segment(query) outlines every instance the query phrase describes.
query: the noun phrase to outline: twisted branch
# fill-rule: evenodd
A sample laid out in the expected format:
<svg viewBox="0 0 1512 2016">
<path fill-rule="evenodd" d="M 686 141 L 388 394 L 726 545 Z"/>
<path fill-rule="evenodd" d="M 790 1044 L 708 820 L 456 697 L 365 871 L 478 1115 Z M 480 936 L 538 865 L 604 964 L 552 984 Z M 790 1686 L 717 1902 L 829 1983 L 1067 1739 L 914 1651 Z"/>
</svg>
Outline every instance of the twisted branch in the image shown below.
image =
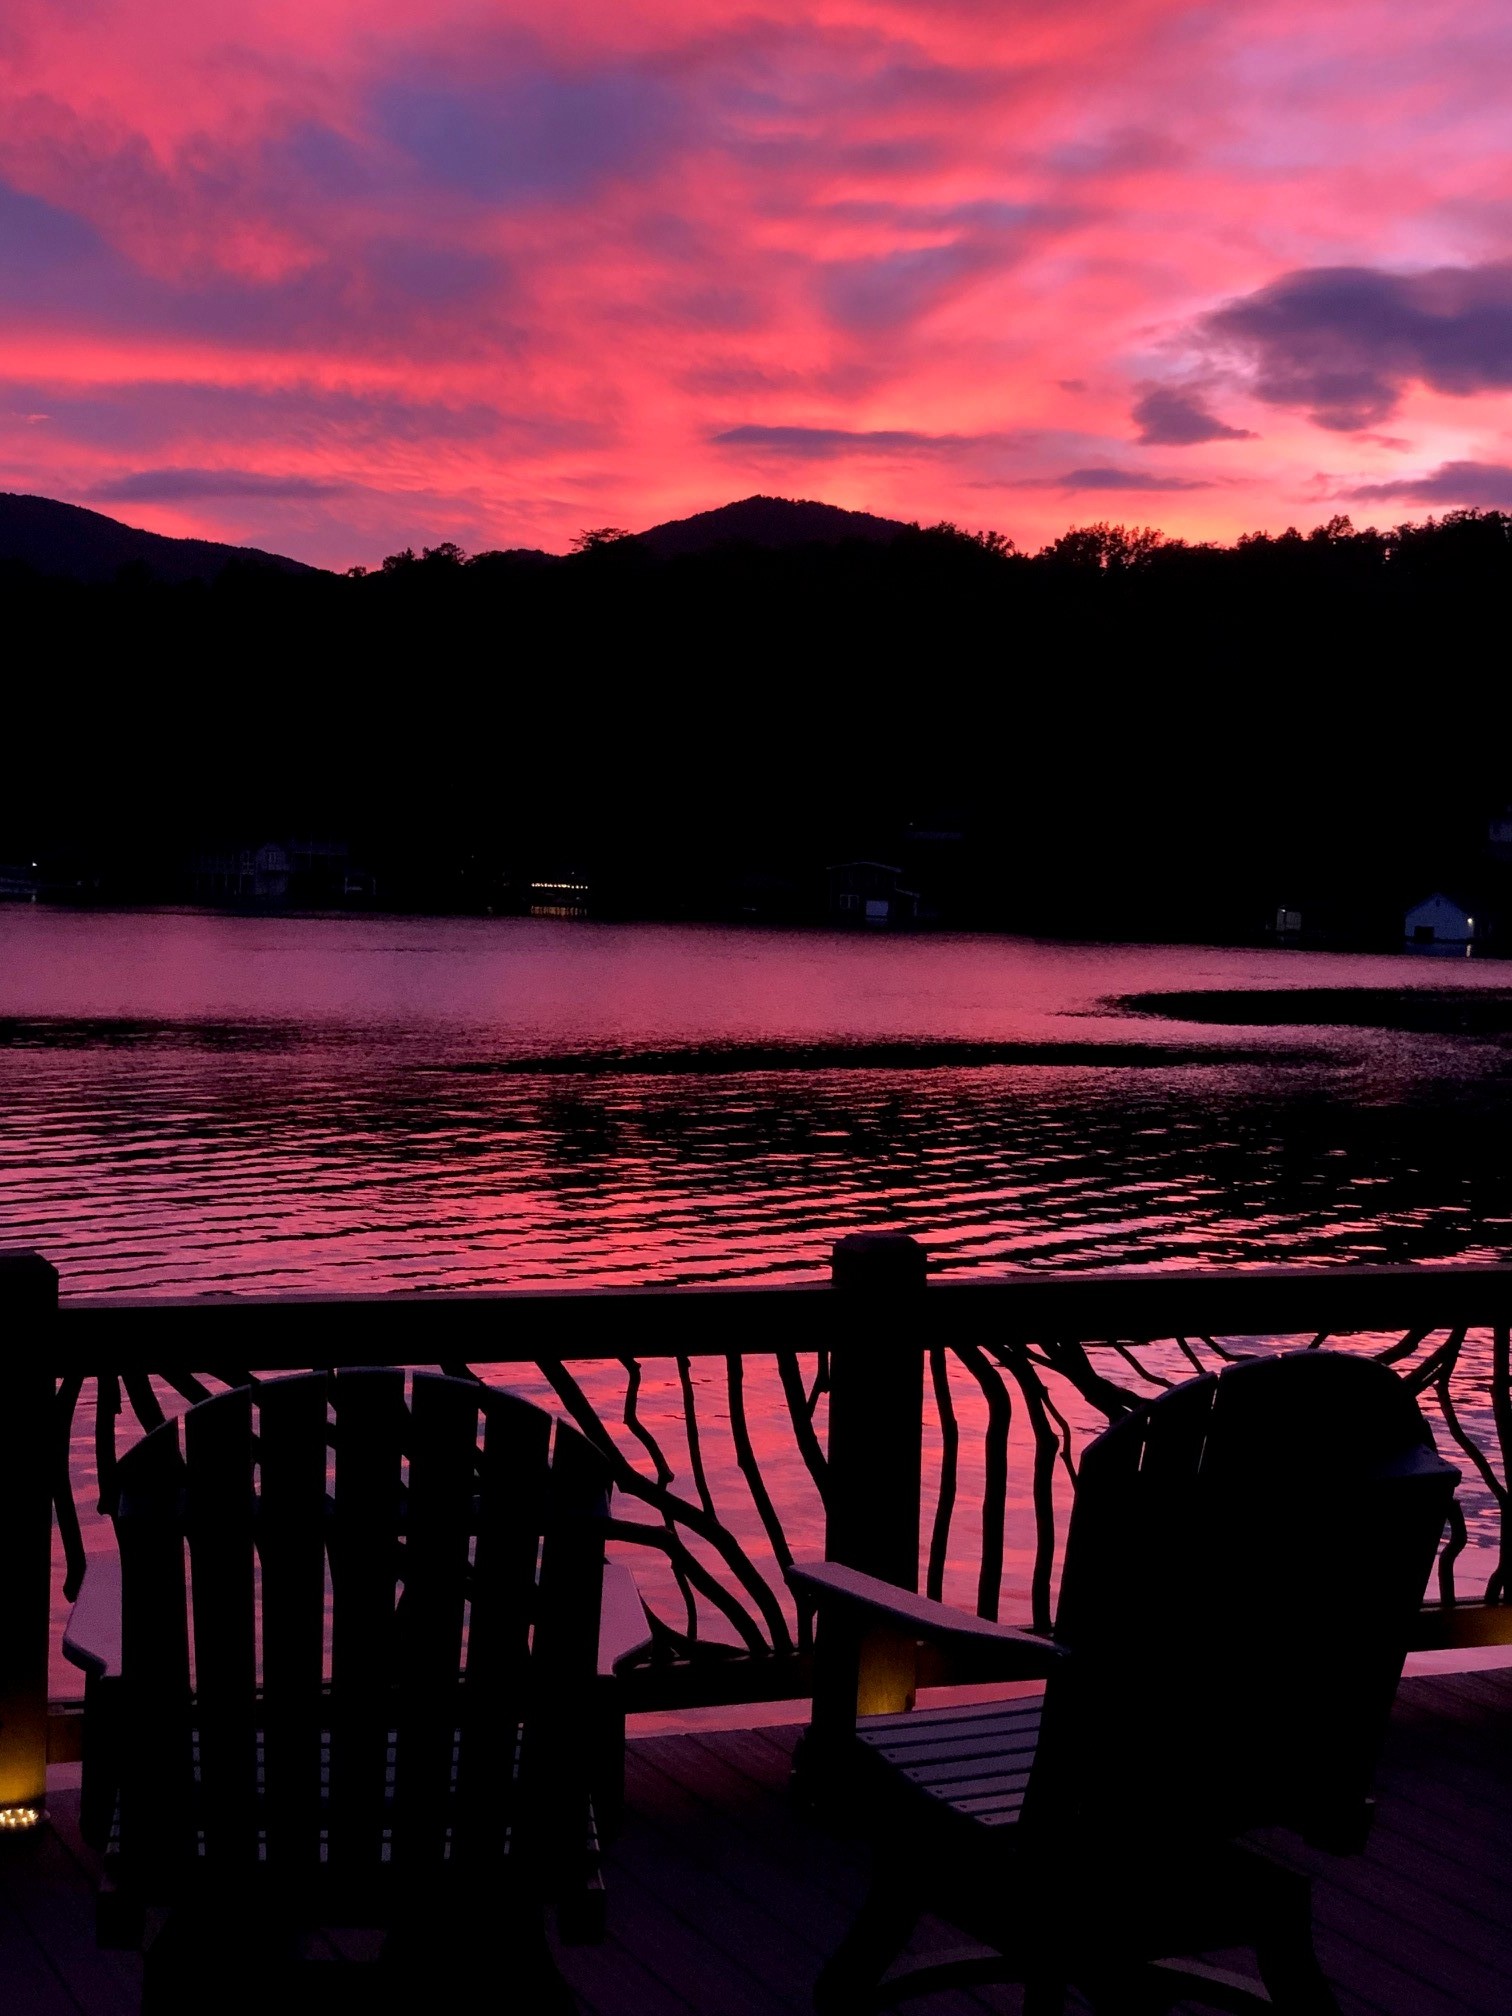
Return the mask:
<svg viewBox="0 0 1512 2016">
<path fill-rule="evenodd" d="M 796 1352 L 781 1350 L 774 1354 L 796 1441 L 823 1505 L 828 1509 L 828 1461 L 813 1425 L 813 1404 L 805 1390 Z M 815 1399 L 818 1391 L 818 1379 L 816 1374 Z"/>
<path fill-rule="evenodd" d="M 1036 1536 L 1036 1547 L 1031 1582 L 1032 1630 L 1047 1633 L 1051 1630 L 1051 1589 L 1056 1543 L 1054 1499 L 1054 1467 L 1062 1446 L 1048 1415 L 1045 1390 L 1039 1376 L 1023 1355 L 1010 1350 L 998 1354 L 1019 1387 L 1029 1418 L 1035 1444 L 1032 1474 L 1032 1497 Z"/>
<path fill-rule="evenodd" d="M 785 1574 L 793 1559 L 781 1521 L 768 1491 L 752 1444 L 744 1406 L 744 1367 L 742 1355 L 735 1351 L 727 1357 L 727 1377 L 732 1437 L 738 1462 L 778 1565 Z M 784 1618 L 779 1609 L 773 1629 L 773 1649 L 787 1652 L 793 1648 Z M 811 1642 L 812 1616 L 804 1607 L 798 1611 L 799 1634 L 805 1650 Z"/>
<path fill-rule="evenodd" d="M 997 1620 L 1002 1576 L 1004 1527 L 1006 1508 L 1008 1444 L 1011 1422 L 1011 1399 L 1000 1375 L 978 1346 L 963 1343 L 954 1347 L 957 1356 L 979 1385 L 989 1408 L 986 1436 L 981 1556 L 977 1606 L 979 1616 Z"/>
<path fill-rule="evenodd" d="M 61 1381 L 55 1397 L 54 1431 L 56 1438 L 53 1498 L 65 1559 L 64 1597 L 71 1602 L 77 1597 L 87 1571 L 87 1561 L 73 1489 L 71 1467 L 72 1424 L 84 1382 L 84 1374 L 73 1374 Z"/>
<path fill-rule="evenodd" d="M 928 1353 L 942 1444 L 939 1486 L 931 1534 L 927 1571 L 926 1593 L 933 1601 L 941 1600 L 957 1487 L 960 1434 L 949 1383 L 948 1362 L 943 1347 L 933 1345 Z"/>
<path fill-rule="evenodd" d="M 791 1649 L 791 1637 L 774 1592 L 736 1540 L 706 1508 L 644 1478 L 615 1444 L 579 1385 L 561 1361 L 541 1360 L 537 1364 L 579 1429 L 604 1458 L 618 1487 L 660 1513 L 670 1512 L 671 1517 L 711 1545 L 752 1600 L 771 1634 L 769 1643 L 762 1640 L 759 1627 L 743 1609 L 733 1618 L 754 1653 Z M 703 1586 L 694 1570 L 696 1561 L 679 1534 L 670 1538 L 696 1586 Z"/>
</svg>

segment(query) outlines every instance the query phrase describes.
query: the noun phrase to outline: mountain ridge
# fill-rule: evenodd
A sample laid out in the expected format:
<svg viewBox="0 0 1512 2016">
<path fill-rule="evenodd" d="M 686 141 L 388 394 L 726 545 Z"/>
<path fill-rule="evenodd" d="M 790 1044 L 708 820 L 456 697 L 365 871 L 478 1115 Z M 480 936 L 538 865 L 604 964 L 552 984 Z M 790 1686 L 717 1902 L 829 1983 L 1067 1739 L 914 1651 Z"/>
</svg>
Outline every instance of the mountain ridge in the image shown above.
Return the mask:
<svg viewBox="0 0 1512 2016">
<path fill-rule="evenodd" d="M 903 522 L 810 499 L 787 499 L 760 493 L 680 519 L 663 522 L 634 535 L 660 557 L 677 557 L 725 544 L 742 544 L 772 549 L 804 544 L 836 544 L 855 539 L 887 544 L 910 528 Z"/>
<path fill-rule="evenodd" d="M 289 557 L 258 548 L 192 538 L 177 538 L 134 527 L 95 510 L 30 493 L 0 492 L 0 561 L 22 565 L 41 575 L 89 584 L 111 582 L 125 568 L 140 564 L 162 581 L 178 586 L 191 581 L 212 582 L 235 561 L 293 574 L 312 574 L 324 571 Z"/>
<path fill-rule="evenodd" d="M 94 585 L 113 581 L 124 567 L 142 566 L 167 585 L 214 581 L 233 563 L 258 565 L 289 574 L 316 574 L 330 571 L 258 547 L 154 533 L 91 508 L 36 494 L 0 491 L 0 563 L 18 564 L 44 576 Z M 888 544 L 909 528 L 904 522 L 811 499 L 789 499 L 759 493 L 682 518 L 659 522 L 631 536 L 660 560 L 696 555 L 728 545 L 780 550 L 807 545 L 837 545 L 852 541 Z M 549 564 L 570 557 L 533 548 L 490 549 L 519 564 Z"/>
</svg>

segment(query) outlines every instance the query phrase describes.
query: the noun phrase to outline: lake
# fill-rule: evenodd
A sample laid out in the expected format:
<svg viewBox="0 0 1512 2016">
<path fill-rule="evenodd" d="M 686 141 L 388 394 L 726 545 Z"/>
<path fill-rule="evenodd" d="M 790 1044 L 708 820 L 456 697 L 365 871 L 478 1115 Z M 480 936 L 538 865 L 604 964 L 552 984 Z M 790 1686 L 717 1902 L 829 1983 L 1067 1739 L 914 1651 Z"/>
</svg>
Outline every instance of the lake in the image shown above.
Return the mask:
<svg viewBox="0 0 1512 2016">
<path fill-rule="evenodd" d="M 822 1272 L 834 1237 L 862 1225 L 912 1230 L 942 1269 L 1497 1257 L 1512 1249 L 1512 1171 L 1498 1144 L 1508 1102 L 1508 1040 L 1503 1032 L 1198 1021 L 1118 1006 L 1136 995 L 1367 987 L 1495 994 L 1512 970 L 1498 964 L 1213 948 L 1061 945 L 983 936 L 900 936 L 500 919 L 246 917 L 190 912 L 88 914 L 0 904 L 0 1244 L 39 1246 L 61 1269 L 64 1293 L 168 1293 L 791 1279 Z"/>
<path fill-rule="evenodd" d="M 0 904 L 0 1246 L 35 1246 L 58 1266 L 65 1296 L 799 1280 L 823 1276 L 835 1237 L 863 1226 L 914 1232 L 940 1271 L 1488 1258 L 1512 1255 L 1508 968 L 1492 963 L 1190 947 L 1065 945 L 983 936 L 857 934 L 504 919 L 252 917 L 193 912 L 89 913 Z M 822 1517 L 769 1366 L 752 1366 L 745 1399 L 761 1462 L 799 1552 L 822 1547 Z M 732 1454 L 723 1364 L 695 1364 L 709 1475 L 732 1529 L 754 1546 L 762 1535 Z M 1020 1615 L 1030 1560 L 1025 1426 L 1015 1417 L 1004 1613 Z M 686 1477 L 677 1374 L 650 1365 L 639 1400 Z M 91 1551 L 111 1541 L 89 1512 L 92 1391 L 75 1417 L 74 1463 Z M 1484 1352 L 1471 1340 L 1456 1385 L 1467 1422 L 1488 1429 Z M 1466 1590 L 1492 1562 L 1494 1508 L 1472 1491 Z M 951 1545 L 948 1593 L 970 1599 L 980 1538 L 965 1515 Z M 980 1500 L 974 1388 L 961 1387 L 963 1506 Z M 619 1423 L 624 1376 L 611 1366 L 584 1379 L 604 1419 Z"/>
</svg>

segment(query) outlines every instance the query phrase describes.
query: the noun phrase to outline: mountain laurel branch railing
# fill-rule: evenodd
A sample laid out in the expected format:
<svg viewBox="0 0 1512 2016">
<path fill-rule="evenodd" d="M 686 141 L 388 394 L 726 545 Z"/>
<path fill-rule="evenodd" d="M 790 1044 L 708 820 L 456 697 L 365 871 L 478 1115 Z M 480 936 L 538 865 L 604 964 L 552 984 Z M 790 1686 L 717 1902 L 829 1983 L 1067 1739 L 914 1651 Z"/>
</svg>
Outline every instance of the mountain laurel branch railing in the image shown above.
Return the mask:
<svg viewBox="0 0 1512 2016">
<path fill-rule="evenodd" d="M 1456 1584 L 1468 1526 L 1457 1500 L 1437 1559 L 1437 1603 L 1425 1608 L 1419 1643 L 1428 1646 L 1512 1642 L 1508 1485 L 1512 1438 L 1512 1266 L 1467 1265 L 1115 1272 L 927 1280 L 924 1251 L 904 1235 L 855 1234 L 836 1245 L 831 1286 L 197 1299 L 58 1301 L 55 1271 L 36 1254 L 0 1255 L 0 1334 L 8 1338 L 9 1424 L 0 1488 L 0 1809 L 40 1800 L 48 1751 L 66 1752 L 68 1714 L 47 1702 L 51 1515 L 55 1510 L 71 1599 L 87 1571 L 71 1455 L 75 1410 L 93 1387 L 98 1508 L 112 1510 L 118 1416 L 127 1409 L 144 1433 L 165 1418 L 164 1397 L 191 1404 L 220 1387 L 314 1366 L 426 1364 L 469 1377 L 475 1365 L 529 1367 L 610 1463 L 619 1499 L 638 1513 L 613 1525 L 616 1542 L 654 1553 L 663 1573 L 647 1578 L 653 1642 L 644 1670 L 626 1682 L 632 1707 L 782 1697 L 807 1692 L 813 1618 L 786 1591 L 792 1509 L 773 1496 L 748 1416 L 747 1366 L 773 1365 L 792 1443 L 821 1511 L 828 1555 L 901 1584 L 941 1595 L 959 1526 L 962 1477 L 981 1478 L 976 1608 L 996 1617 L 1001 1599 L 1015 1413 L 1027 1431 L 1027 1496 L 1033 1539 L 1026 1603 L 1033 1628 L 1049 1630 L 1067 1494 L 1074 1484 L 1079 1441 L 1173 1380 L 1254 1349 L 1349 1338 L 1401 1372 L 1467 1477 L 1460 1496 L 1487 1510 L 1495 1528 L 1494 1567 L 1468 1602 Z M 731 1460 L 714 1462 L 694 1371 L 720 1364 Z M 646 1365 L 671 1361 L 677 1422 L 654 1423 L 643 1410 Z M 585 1387 L 589 1370 L 610 1365 L 624 1375 L 617 1423 Z M 751 1502 L 744 1533 L 721 1512 L 716 1489 L 738 1473 Z M 963 1449 L 962 1390 L 981 1429 L 980 1454 Z M 926 1437 L 939 1455 L 927 1494 L 921 1469 Z M 669 1453 L 676 1431 L 686 1455 L 685 1481 Z"/>
</svg>

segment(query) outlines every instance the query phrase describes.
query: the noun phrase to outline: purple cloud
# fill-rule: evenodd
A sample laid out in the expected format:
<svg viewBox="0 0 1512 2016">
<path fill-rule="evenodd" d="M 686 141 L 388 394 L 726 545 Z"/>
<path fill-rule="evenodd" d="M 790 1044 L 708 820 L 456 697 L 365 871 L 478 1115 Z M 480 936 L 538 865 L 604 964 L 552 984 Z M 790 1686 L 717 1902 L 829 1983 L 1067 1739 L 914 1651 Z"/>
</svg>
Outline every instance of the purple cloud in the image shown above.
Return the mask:
<svg viewBox="0 0 1512 2016">
<path fill-rule="evenodd" d="M 1132 416 L 1141 429 L 1136 438 L 1143 445 L 1183 446 L 1218 440 L 1249 440 L 1257 438 L 1252 431 L 1230 426 L 1214 415 L 1198 394 L 1178 388 L 1154 386 L 1148 389 L 1133 406 Z"/>
<path fill-rule="evenodd" d="M 41 282 L 55 282 L 61 274 L 108 256 L 94 231 L 76 216 L 0 182 L 0 299 L 9 299 Z"/>
<path fill-rule="evenodd" d="M 1202 327 L 1208 338 L 1245 356 L 1254 367 L 1254 392 L 1269 403 L 1305 409 L 1319 426 L 1350 432 L 1380 423 L 1394 411 L 1409 383 L 1421 382 L 1440 392 L 1463 395 L 1512 387 L 1512 260 L 1443 268 L 1402 275 L 1359 266 L 1294 271 L 1206 317 Z"/>
<path fill-rule="evenodd" d="M 288 499 L 333 495 L 349 486 L 330 480 L 236 469 L 168 468 L 138 471 L 101 482 L 85 493 L 95 502 L 178 502 L 195 499 L 236 498 Z"/>
<path fill-rule="evenodd" d="M 950 229 L 955 235 L 939 245 L 904 247 L 871 257 L 830 262 L 819 270 L 820 299 L 830 319 L 851 333 L 893 332 L 932 310 L 974 277 L 1022 258 L 1039 235 L 1061 228 L 1071 213 L 1054 207 L 977 201 L 933 209 L 875 204 L 836 205 L 839 214 L 892 222 L 898 231 Z"/>
<path fill-rule="evenodd" d="M 940 246 L 900 250 L 875 258 L 836 262 L 822 270 L 821 296 L 829 318 L 852 333 L 895 330 L 931 310 L 990 261 L 983 245 L 963 240 Z"/>
<path fill-rule="evenodd" d="M 555 75 L 543 70 L 522 71 L 482 84 L 423 81 L 390 84 L 379 94 L 376 109 L 380 131 L 430 179 L 481 201 L 573 197 L 618 176 L 643 170 L 683 141 L 688 123 L 685 104 L 659 80 L 633 70 L 608 70 L 580 75 Z"/>
<path fill-rule="evenodd" d="M 757 449 L 797 458 L 821 460 L 844 454 L 950 454 L 998 444 L 1002 436 L 935 435 L 911 430 L 856 430 L 795 425 L 766 425 L 746 424 L 725 430 L 711 437 L 716 445 Z"/>
<path fill-rule="evenodd" d="M 1512 510 L 1512 466 L 1467 460 L 1448 462 L 1420 475 L 1352 487 L 1343 494 L 1362 501 L 1397 501 L 1507 510 Z"/>
<path fill-rule="evenodd" d="M 1206 480 L 1159 474 L 1110 466 L 1089 466 L 1071 470 L 1060 475 L 1019 478 L 1015 487 L 1098 492 L 1184 492 L 1213 487 Z"/>
</svg>

